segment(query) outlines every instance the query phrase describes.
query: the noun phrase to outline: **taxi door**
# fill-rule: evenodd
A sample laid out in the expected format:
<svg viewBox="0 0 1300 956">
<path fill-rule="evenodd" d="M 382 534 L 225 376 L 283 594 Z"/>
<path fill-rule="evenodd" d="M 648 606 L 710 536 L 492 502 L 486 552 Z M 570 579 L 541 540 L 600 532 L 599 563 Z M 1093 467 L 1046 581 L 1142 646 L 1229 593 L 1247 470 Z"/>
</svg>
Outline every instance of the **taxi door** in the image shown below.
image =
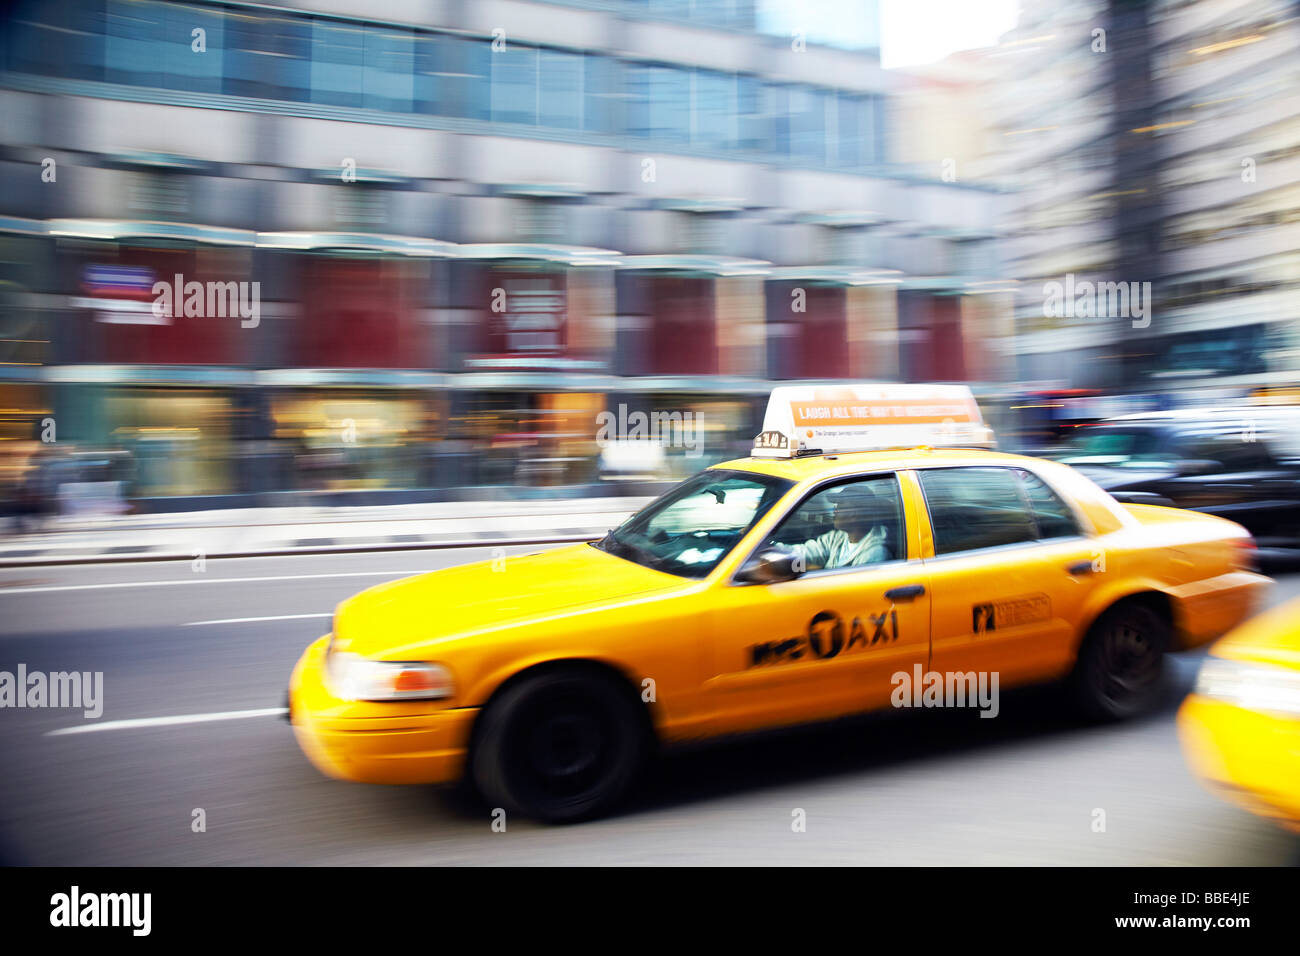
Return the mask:
<svg viewBox="0 0 1300 956">
<path fill-rule="evenodd" d="M 941 467 L 916 472 L 927 507 L 922 536 L 933 599 L 931 668 L 937 672 L 998 672 L 1000 687 L 1060 676 L 1072 663 L 1079 614 L 1095 583 L 1092 540 L 1084 537 L 1076 514 L 1039 477 L 1022 468 L 999 466 Z"/>
<path fill-rule="evenodd" d="M 768 584 L 747 584 L 731 578 L 720 583 L 709 625 L 713 643 L 712 672 L 704 687 L 714 713 L 717 732 L 731 732 L 831 718 L 888 706 L 895 673 L 926 667 L 930 650 L 930 593 L 919 549 L 919 497 L 892 472 L 837 480 L 809 491 L 747 557 L 769 545 L 785 546 L 784 537 L 800 537 L 800 533 L 784 531 L 825 491 L 865 478 L 892 490 L 896 498 L 895 520 L 888 522 L 894 534 L 888 557 L 871 565 L 825 570 L 808 570 L 795 579 Z"/>
</svg>

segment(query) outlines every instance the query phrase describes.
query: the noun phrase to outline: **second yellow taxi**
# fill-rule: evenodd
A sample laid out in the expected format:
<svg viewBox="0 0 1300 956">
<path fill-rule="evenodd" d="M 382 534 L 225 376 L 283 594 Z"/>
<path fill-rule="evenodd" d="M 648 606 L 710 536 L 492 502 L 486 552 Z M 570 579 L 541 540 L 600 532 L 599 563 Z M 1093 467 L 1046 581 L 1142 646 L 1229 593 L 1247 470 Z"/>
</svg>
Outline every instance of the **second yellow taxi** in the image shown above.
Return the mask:
<svg viewBox="0 0 1300 956">
<path fill-rule="evenodd" d="M 1251 571 L 1253 542 L 1241 526 L 1213 516 L 1154 506 L 1122 505 L 1067 465 L 997 453 L 970 390 L 962 386 L 844 385 L 776 388 L 751 457 L 714 466 L 686 480 L 598 541 L 428 573 L 366 590 L 338 606 L 331 632 L 308 647 L 290 677 L 290 715 L 299 743 L 317 768 L 336 777 L 376 783 L 450 782 L 468 776 L 490 804 L 549 821 L 571 821 L 603 813 L 626 795 L 650 753 L 661 746 L 922 702 L 966 706 L 989 689 L 1063 679 L 1073 700 L 1096 718 L 1122 718 L 1149 707 L 1158 692 L 1163 654 L 1215 639 L 1250 614 L 1270 580 Z"/>
</svg>

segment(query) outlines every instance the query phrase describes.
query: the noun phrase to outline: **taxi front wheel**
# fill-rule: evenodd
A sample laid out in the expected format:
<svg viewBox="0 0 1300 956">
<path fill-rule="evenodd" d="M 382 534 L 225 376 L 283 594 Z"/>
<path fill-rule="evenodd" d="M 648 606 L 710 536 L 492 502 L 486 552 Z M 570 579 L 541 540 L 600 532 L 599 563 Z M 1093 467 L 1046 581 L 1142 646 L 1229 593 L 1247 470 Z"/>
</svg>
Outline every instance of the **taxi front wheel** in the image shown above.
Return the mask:
<svg viewBox="0 0 1300 956">
<path fill-rule="evenodd" d="M 648 753 L 646 725 L 635 695 L 604 676 L 579 669 L 542 671 L 504 690 L 483 715 L 470 760 L 476 788 L 490 804 L 546 822 L 562 823 L 587 819 L 608 811 L 625 795 Z"/>
<path fill-rule="evenodd" d="M 1164 654 L 1169 644 L 1170 630 L 1168 622 L 1148 605 L 1134 601 L 1128 601 L 1109 609 L 1097 620 L 1084 640 L 1070 681 L 1076 701 L 1086 716 L 1094 719 L 1113 720 L 1131 717 L 1150 710 L 1159 699 L 1162 686 Z"/>
</svg>

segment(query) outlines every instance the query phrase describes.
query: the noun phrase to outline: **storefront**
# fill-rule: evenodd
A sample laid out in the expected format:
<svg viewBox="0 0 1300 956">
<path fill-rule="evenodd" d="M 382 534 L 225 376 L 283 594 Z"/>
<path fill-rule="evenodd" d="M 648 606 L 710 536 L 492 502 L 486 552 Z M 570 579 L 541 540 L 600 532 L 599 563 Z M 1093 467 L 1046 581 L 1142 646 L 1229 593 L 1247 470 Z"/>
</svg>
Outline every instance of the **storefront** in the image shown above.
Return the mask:
<svg viewBox="0 0 1300 956">
<path fill-rule="evenodd" d="M 826 379 L 897 380 L 899 343 L 896 292 L 900 279 L 892 271 L 813 266 L 775 269 L 766 282 L 768 373 L 772 379 L 822 380 Z"/>
<path fill-rule="evenodd" d="M 696 375 L 762 376 L 766 360 L 763 345 L 764 302 L 762 281 L 770 264 L 757 260 L 709 256 L 624 256 L 618 279 L 618 339 L 616 365 L 619 374 L 639 376 Z"/>
<path fill-rule="evenodd" d="M 56 220 L 49 222 L 49 233 L 57 242 L 63 290 L 69 297 L 70 313 L 58 341 L 56 361 L 66 364 L 92 363 L 119 366 L 228 366 L 242 364 L 248 344 L 240 335 L 256 321 L 260 305 L 252 271 L 254 236 L 252 232 L 173 223 L 85 220 Z"/>
<path fill-rule="evenodd" d="M 453 268 L 451 302 L 457 347 L 450 362 L 453 369 L 448 429 L 439 454 L 444 486 L 493 486 L 546 487 L 582 484 L 596 479 L 595 419 L 601 408 L 614 348 L 614 271 L 619 256 L 611 250 L 540 243 L 461 245 Z"/>
<path fill-rule="evenodd" d="M 255 364 L 262 367 L 318 369 L 429 369 L 439 367 L 444 349 L 436 320 L 440 297 L 446 290 L 444 261 L 456 253 L 454 244 L 412 237 L 303 232 L 257 233 L 257 268 L 267 312 Z"/>
<path fill-rule="evenodd" d="M 368 491 L 429 488 L 434 484 L 434 444 L 445 420 L 444 403 L 427 389 L 300 388 L 273 389 L 268 397 L 271 435 L 288 478 L 282 490 L 309 492 L 334 491 Z"/>
</svg>

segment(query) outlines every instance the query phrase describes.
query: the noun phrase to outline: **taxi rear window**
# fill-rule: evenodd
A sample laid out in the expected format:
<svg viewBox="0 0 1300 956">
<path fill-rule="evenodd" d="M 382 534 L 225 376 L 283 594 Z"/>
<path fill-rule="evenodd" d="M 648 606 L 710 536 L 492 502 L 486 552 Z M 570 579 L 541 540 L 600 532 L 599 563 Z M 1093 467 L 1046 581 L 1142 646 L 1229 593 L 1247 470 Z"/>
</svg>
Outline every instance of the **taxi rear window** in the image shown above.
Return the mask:
<svg viewBox="0 0 1300 956">
<path fill-rule="evenodd" d="M 1068 506 L 1040 479 L 1022 469 L 995 467 L 969 467 L 923 470 L 919 474 L 931 520 L 936 556 L 1043 539 L 1079 534 L 1077 521 Z"/>
</svg>

